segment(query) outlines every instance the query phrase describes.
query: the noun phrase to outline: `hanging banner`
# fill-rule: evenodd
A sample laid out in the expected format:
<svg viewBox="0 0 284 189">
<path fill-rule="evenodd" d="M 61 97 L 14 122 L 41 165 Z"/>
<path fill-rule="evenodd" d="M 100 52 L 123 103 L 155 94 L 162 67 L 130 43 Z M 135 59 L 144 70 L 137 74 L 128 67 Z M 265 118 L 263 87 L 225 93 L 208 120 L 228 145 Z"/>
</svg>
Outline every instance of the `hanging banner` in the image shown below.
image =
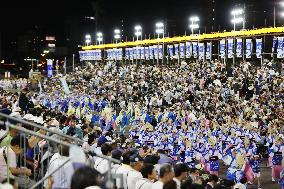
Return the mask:
<svg viewBox="0 0 284 189">
<path fill-rule="evenodd" d="M 228 48 L 228 57 L 229 59 L 233 58 L 234 54 L 234 39 L 233 38 L 229 38 L 228 40 L 227 38 Z"/>
<path fill-rule="evenodd" d="M 122 60 L 123 55 L 123 51 L 122 48 L 118 48 L 120 49 L 117 49 L 117 60 Z"/>
<path fill-rule="evenodd" d="M 256 57 L 258 58 L 262 58 L 262 46 L 263 42 L 262 44 L 262 38 L 260 39 L 256 39 Z"/>
<path fill-rule="evenodd" d="M 284 54 L 283 47 L 284 37 L 278 37 L 277 53 L 277 58 L 284 58 Z"/>
<path fill-rule="evenodd" d="M 220 41 L 220 52 L 219 53 L 221 58 L 224 59 L 226 55 L 226 43 L 225 39 L 224 39 Z"/>
<path fill-rule="evenodd" d="M 185 44 L 184 43 L 180 43 L 180 58 L 184 59 L 185 55 Z"/>
<path fill-rule="evenodd" d="M 128 60 L 129 60 L 129 48 L 126 48 L 125 51 L 125 59 Z"/>
<path fill-rule="evenodd" d="M 137 58 L 137 47 L 133 47 L 133 59 L 136 60 Z"/>
<path fill-rule="evenodd" d="M 212 43 L 211 42 L 207 42 L 206 49 L 206 58 L 207 60 L 211 60 L 212 58 Z"/>
<path fill-rule="evenodd" d="M 149 46 L 149 57 L 151 60 L 154 59 L 153 53 L 154 51 L 154 47 L 153 46 Z"/>
<path fill-rule="evenodd" d="M 133 55 L 133 48 L 129 48 L 129 60 L 134 60 Z"/>
<path fill-rule="evenodd" d="M 196 42 L 192 42 L 193 48 L 193 56 L 196 60 L 198 57 L 198 43 Z"/>
<path fill-rule="evenodd" d="M 204 60 L 205 51 L 204 44 L 204 43 L 198 43 L 199 58 L 199 60 Z"/>
<path fill-rule="evenodd" d="M 158 45 L 158 47 L 159 59 L 163 59 L 163 45 Z"/>
<path fill-rule="evenodd" d="M 137 54 L 136 57 L 137 59 L 141 59 L 141 47 L 137 47 L 137 52 L 136 50 Z"/>
<path fill-rule="evenodd" d="M 186 42 L 186 58 L 190 58 L 192 55 L 192 53 L 191 42 Z"/>
<path fill-rule="evenodd" d="M 158 57 L 158 46 L 156 45 L 153 46 L 154 52 L 154 57 L 157 61 Z"/>
<path fill-rule="evenodd" d="M 141 59 L 144 60 L 145 58 L 145 51 L 144 47 L 141 47 L 140 51 L 141 53 Z"/>
<path fill-rule="evenodd" d="M 247 59 L 252 57 L 252 47 L 253 49 L 252 39 L 246 39 L 246 57 Z"/>
<path fill-rule="evenodd" d="M 47 59 L 47 77 L 49 78 L 53 76 L 53 60 L 49 59 Z"/>
<path fill-rule="evenodd" d="M 237 39 L 236 50 L 236 56 L 237 58 L 241 58 L 243 55 L 242 50 L 243 52 L 243 46 L 242 39 L 240 38 Z"/>
<path fill-rule="evenodd" d="M 174 44 L 175 53 L 174 57 L 175 59 L 179 59 L 179 44 Z"/>
<path fill-rule="evenodd" d="M 145 47 L 145 59 L 148 60 L 151 58 L 149 57 L 150 55 L 149 47 Z"/>
<path fill-rule="evenodd" d="M 167 46 L 168 50 L 168 57 L 172 60 L 174 55 L 173 52 L 173 45 L 169 45 Z"/>
<path fill-rule="evenodd" d="M 275 52 L 276 45 L 277 43 L 277 39 L 278 39 L 275 35 L 273 38 L 272 52 L 273 53 Z M 273 54 L 272 54 L 272 55 L 273 55 Z"/>
</svg>

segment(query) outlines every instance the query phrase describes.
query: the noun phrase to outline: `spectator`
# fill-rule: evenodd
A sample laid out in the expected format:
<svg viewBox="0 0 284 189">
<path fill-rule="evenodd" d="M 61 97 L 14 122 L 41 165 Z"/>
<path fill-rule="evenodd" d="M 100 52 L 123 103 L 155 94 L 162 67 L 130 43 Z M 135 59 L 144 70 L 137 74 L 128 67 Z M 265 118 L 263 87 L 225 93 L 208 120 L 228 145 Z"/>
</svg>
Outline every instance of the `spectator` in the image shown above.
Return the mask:
<svg viewBox="0 0 284 189">
<path fill-rule="evenodd" d="M 163 189 L 163 187 L 164 185 L 172 180 L 174 176 L 174 172 L 173 167 L 169 164 L 163 164 L 160 169 L 160 173 L 159 177 L 160 176 L 159 180 L 154 183 L 151 188 L 152 189 Z"/>
<path fill-rule="evenodd" d="M 189 168 L 186 164 L 182 163 L 177 163 L 174 167 L 175 177 L 172 179 L 176 182 L 177 188 L 177 189 L 181 189 L 181 184 L 188 176 Z"/>
<path fill-rule="evenodd" d="M 89 167 L 82 167 L 84 168 L 80 168 L 75 171 L 72 177 L 70 189 L 86 189 L 87 187 L 94 186 L 101 186 L 102 182 L 102 177 L 100 173 L 94 169 Z"/>
<path fill-rule="evenodd" d="M 109 169 L 109 167 L 108 160 L 100 158 L 97 158 L 95 162 L 94 168 L 102 174 L 102 175 L 106 173 Z M 112 148 L 110 144 L 104 143 L 101 147 L 102 154 L 106 156 L 111 157 Z"/>
<path fill-rule="evenodd" d="M 157 180 L 157 174 L 154 168 L 155 168 L 154 165 L 147 163 L 144 162 L 144 164 L 142 168 L 141 169 L 141 173 L 143 177 L 143 178 L 138 181 L 137 182 L 135 188 L 136 189 L 150 189 L 155 181 Z"/>
</svg>

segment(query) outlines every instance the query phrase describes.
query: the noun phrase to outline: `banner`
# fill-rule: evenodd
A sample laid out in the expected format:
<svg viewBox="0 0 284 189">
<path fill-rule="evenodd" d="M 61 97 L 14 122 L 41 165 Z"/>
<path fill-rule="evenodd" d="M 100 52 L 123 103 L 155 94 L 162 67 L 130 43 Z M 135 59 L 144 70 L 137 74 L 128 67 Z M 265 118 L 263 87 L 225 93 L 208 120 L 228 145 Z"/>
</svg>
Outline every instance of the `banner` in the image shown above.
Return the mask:
<svg viewBox="0 0 284 189">
<path fill-rule="evenodd" d="M 129 60 L 129 48 L 125 48 L 125 59 L 128 60 Z"/>
<path fill-rule="evenodd" d="M 133 48 L 129 48 L 129 60 L 134 60 L 133 55 Z"/>
<path fill-rule="evenodd" d="M 153 46 L 154 52 L 154 57 L 157 61 L 158 57 L 158 46 L 156 45 Z"/>
<path fill-rule="evenodd" d="M 272 52 L 273 53 L 275 52 L 276 45 L 277 43 L 277 39 L 278 39 L 275 35 L 273 38 Z M 273 54 L 272 54 L 272 55 L 273 55 Z"/>
<path fill-rule="evenodd" d="M 198 44 L 199 56 L 199 60 L 204 60 L 205 51 L 204 44 L 205 43 L 200 43 Z"/>
<path fill-rule="evenodd" d="M 145 59 L 148 60 L 150 59 L 150 54 L 149 47 L 145 47 Z"/>
<path fill-rule="evenodd" d="M 252 57 L 252 47 L 253 49 L 252 39 L 246 39 L 246 57 L 247 59 Z"/>
<path fill-rule="evenodd" d="M 154 59 L 153 53 L 154 49 L 154 47 L 153 46 L 149 46 L 149 57 L 151 60 Z"/>
<path fill-rule="evenodd" d="M 168 50 L 168 59 L 169 57 L 172 61 L 174 55 L 173 50 L 173 45 L 169 45 L 167 46 Z"/>
<path fill-rule="evenodd" d="M 163 45 L 158 45 L 158 49 L 159 59 L 163 59 Z"/>
<path fill-rule="evenodd" d="M 284 37 L 278 37 L 277 53 L 277 58 L 284 58 L 284 54 L 283 47 Z"/>
<path fill-rule="evenodd" d="M 224 59 L 226 55 L 226 43 L 225 39 L 222 39 L 220 42 L 220 51 L 219 49 L 220 52 L 219 53 L 221 58 Z"/>
<path fill-rule="evenodd" d="M 179 44 L 174 44 L 175 52 L 174 58 L 177 59 L 179 59 Z"/>
<path fill-rule="evenodd" d="M 191 42 L 186 42 L 186 58 L 190 58 L 192 55 L 192 53 Z"/>
<path fill-rule="evenodd" d="M 238 58 L 242 58 L 243 54 L 242 50 L 243 52 L 243 43 L 241 38 L 239 38 L 237 39 L 236 50 L 236 57 Z"/>
<path fill-rule="evenodd" d="M 196 60 L 198 57 L 198 43 L 196 42 L 192 42 L 193 48 L 193 56 Z"/>
<path fill-rule="evenodd" d="M 53 60 L 49 59 L 47 59 L 47 77 L 49 77 L 49 78 L 53 76 Z"/>
<path fill-rule="evenodd" d="M 229 59 L 233 58 L 234 54 L 234 39 L 233 38 L 229 38 L 228 40 L 227 38 L 228 48 L 228 57 Z"/>
<path fill-rule="evenodd" d="M 116 52 L 117 56 L 117 60 L 122 60 L 123 55 L 123 51 L 122 48 L 120 48 L 116 50 L 117 54 Z"/>
<path fill-rule="evenodd" d="M 206 49 L 206 58 L 207 60 L 211 60 L 212 58 L 212 43 L 211 42 L 207 42 Z"/>
<path fill-rule="evenodd" d="M 262 38 L 260 39 L 256 39 L 256 57 L 258 58 L 262 58 L 262 46 L 263 42 L 262 44 Z"/>
<path fill-rule="evenodd" d="M 141 59 L 144 60 L 145 58 L 145 51 L 144 47 L 141 47 L 140 51 L 141 49 L 140 53 L 141 51 Z"/>
<path fill-rule="evenodd" d="M 185 44 L 184 43 L 180 43 L 180 58 L 184 59 L 185 57 Z"/>
<path fill-rule="evenodd" d="M 137 47 L 133 47 L 133 60 L 136 60 L 137 58 Z"/>
<path fill-rule="evenodd" d="M 136 49 L 137 49 L 136 53 L 137 52 L 136 58 L 138 59 L 141 59 L 141 47 L 137 47 Z"/>
</svg>

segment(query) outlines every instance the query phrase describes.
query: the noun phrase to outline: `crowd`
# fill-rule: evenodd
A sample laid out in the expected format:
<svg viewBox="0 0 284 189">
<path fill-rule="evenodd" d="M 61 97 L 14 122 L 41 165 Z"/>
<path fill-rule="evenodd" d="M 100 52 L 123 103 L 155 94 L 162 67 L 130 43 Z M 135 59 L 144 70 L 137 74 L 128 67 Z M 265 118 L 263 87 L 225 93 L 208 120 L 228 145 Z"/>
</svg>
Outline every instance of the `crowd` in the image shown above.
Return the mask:
<svg viewBox="0 0 284 189">
<path fill-rule="evenodd" d="M 27 79 L 23 79 L 21 78 L 16 80 L 4 79 L 0 80 L 0 89 L 6 89 L 4 90 L 13 89 L 21 89 L 27 87 L 28 81 Z"/>
<path fill-rule="evenodd" d="M 282 162 L 284 151 L 283 119 L 284 87 L 283 74 L 275 70 L 275 64 L 266 60 L 260 68 L 244 61 L 238 66 L 229 68 L 217 60 L 203 63 L 185 63 L 167 65 L 139 64 L 124 64 L 109 62 L 105 64 L 88 64 L 65 76 L 60 75 L 41 81 L 38 93 L 25 88 L 18 93 L 1 91 L 1 112 L 27 121 L 36 123 L 50 129 L 83 140 L 81 146 L 91 167 L 74 168 L 71 161 L 44 182 L 44 188 L 65 188 L 78 189 L 93 186 L 104 188 L 109 184 L 106 180 L 108 171 L 116 175 L 123 175 L 123 179 L 117 178 L 114 181 L 116 188 L 137 189 L 199 189 L 203 188 L 210 189 L 229 188 L 242 189 L 255 182 L 261 189 L 261 163 L 265 162 L 267 166 L 272 168 L 271 180 L 284 188 L 284 174 Z M 57 145 L 33 136 L 23 136 L 13 128 L 8 133 L 3 126 L 0 147 L 0 181 L 6 183 L 8 175 L 15 184 L 28 188 L 37 180 L 50 173 L 69 158 L 69 149 L 63 145 Z M 120 160 L 121 164 L 111 164 L 111 170 L 107 160 L 91 156 L 91 154 L 100 154 Z M 69 90 L 62 90 L 62 79 L 68 83 Z M 221 166 L 226 168 L 226 177 L 221 177 Z M 33 130 L 30 126 L 17 123 L 18 126 Z M 40 134 L 51 135 L 43 130 L 37 130 Z M 25 166 L 19 166 L 19 162 L 26 162 Z M 59 135 L 51 136 L 63 140 Z"/>
</svg>

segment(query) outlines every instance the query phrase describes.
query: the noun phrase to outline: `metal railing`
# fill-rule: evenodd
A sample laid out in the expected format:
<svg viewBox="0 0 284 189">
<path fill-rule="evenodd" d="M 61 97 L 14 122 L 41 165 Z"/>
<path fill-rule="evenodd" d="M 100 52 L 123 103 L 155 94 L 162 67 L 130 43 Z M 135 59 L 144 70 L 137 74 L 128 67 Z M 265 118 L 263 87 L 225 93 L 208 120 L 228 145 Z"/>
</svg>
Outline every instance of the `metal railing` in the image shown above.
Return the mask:
<svg viewBox="0 0 284 189">
<path fill-rule="evenodd" d="M 47 152 L 51 151 L 50 150 L 50 142 L 59 145 L 63 145 L 69 147 L 80 145 L 84 142 L 79 139 L 66 135 L 62 133 L 51 130 L 47 128 L 24 120 L 9 116 L 5 114 L 0 113 L 0 118 L 6 118 L 6 121 L 0 120 L 0 125 L 6 126 L 8 134 L 11 129 L 17 130 L 25 139 L 27 134 L 38 139 L 44 139 L 47 143 L 48 147 Z M 44 176 L 45 172 L 43 163 L 40 164 L 41 170 L 37 170 L 37 177 L 34 168 L 33 173 L 34 173 L 33 180 L 33 185 L 28 187 L 23 188 L 29 188 L 34 189 L 39 188 L 43 188 L 43 184 L 47 179 L 58 171 L 72 159 L 67 158 L 64 162 L 51 172 Z M 106 176 L 107 180 L 105 186 L 110 189 L 114 187 L 114 179 L 118 178 L 122 180 L 123 179 L 122 175 L 114 175 L 111 173 L 112 169 L 112 163 L 120 164 L 119 160 L 111 158 L 107 156 L 93 153 L 92 156 L 95 156 L 104 159 L 108 160 L 108 170 Z M 71 143 L 55 138 L 46 135 L 39 132 L 32 131 L 18 125 L 12 124 L 8 120 L 12 120 L 18 123 L 22 123 L 26 125 L 32 126 L 33 128 L 37 128 L 51 133 L 57 135 L 62 138 L 64 138 L 68 141 L 77 142 L 75 143 Z M 21 161 L 20 167 L 27 167 L 27 158 L 25 152 L 20 158 L 23 162 Z M 7 161 L 7 179 L 10 183 L 9 161 Z M 24 152 L 28 151 L 27 150 L 27 146 L 24 140 Z M 43 156 L 42 152 L 40 149 L 39 152 L 40 156 L 39 161 Z M 34 147 L 34 155 L 33 160 L 35 160 L 35 154 L 37 154 Z M 48 162 L 47 164 L 48 166 L 50 161 L 48 157 Z M 8 154 L 6 159 L 9 159 Z M 121 189 L 124 187 L 118 187 Z M 26 176 L 27 180 L 29 178 Z M 22 139 L 21 142 L 22 144 Z"/>
</svg>

